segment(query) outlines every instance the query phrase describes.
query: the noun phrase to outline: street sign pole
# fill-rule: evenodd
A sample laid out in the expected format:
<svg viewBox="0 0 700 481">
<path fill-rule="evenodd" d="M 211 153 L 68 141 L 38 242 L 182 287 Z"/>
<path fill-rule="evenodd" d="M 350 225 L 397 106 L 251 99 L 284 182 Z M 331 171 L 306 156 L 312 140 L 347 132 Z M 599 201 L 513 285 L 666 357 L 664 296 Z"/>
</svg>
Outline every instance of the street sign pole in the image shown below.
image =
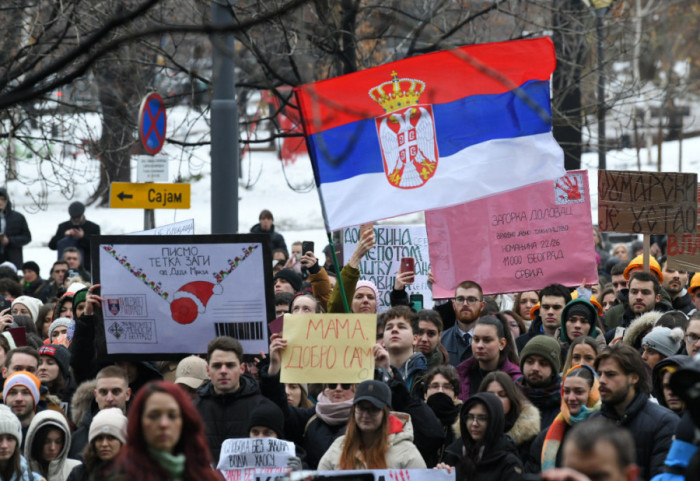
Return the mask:
<svg viewBox="0 0 700 481">
<path fill-rule="evenodd" d="M 161 150 L 164 144 L 167 128 L 167 121 L 165 107 L 163 100 L 157 93 L 150 93 L 142 100 L 139 112 L 139 133 L 142 144 L 147 153 L 154 157 Z M 155 229 L 155 212 L 153 208 L 148 208 L 144 210 L 144 230 Z"/>
</svg>

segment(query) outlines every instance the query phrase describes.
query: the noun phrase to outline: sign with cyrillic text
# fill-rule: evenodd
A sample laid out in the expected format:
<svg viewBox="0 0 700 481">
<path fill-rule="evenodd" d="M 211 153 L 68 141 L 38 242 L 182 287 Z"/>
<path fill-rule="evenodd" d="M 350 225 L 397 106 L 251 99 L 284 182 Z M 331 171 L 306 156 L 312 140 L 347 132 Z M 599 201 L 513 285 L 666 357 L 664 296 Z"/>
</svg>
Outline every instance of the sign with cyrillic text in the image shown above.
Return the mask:
<svg viewBox="0 0 700 481">
<path fill-rule="evenodd" d="M 92 240 L 93 277 L 101 284 L 102 307 L 106 355 L 137 355 L 141 358 L 165 358 L 179 354 L 206 353 L 209 340 L 224 335 L 236 338 L 241 342 L 245 353 L 253 354 L 268 350 L 267 319 L 272 317 L 272 279 L 269 247 L 263 236 L 247 234 L 199 236 L 174 235 L 166 236 L 101 236 Z"/>
<path fill-rule="evenodd" d="M 700 270 L 700 225 L 698 225 L 695 232 L 690 234 L 668 234 L 667 247 L 666 251 L 668 256 L 667 261 L 670 268 L 679 270 L 692 271 L 696 272 Z M 700 222 L 700 183 L 698 186 L 698 222 Z"/>
<path fill-rule="evenodd" d="M 427 282 L 430 263 L 428 248 L 428 241 L 425 226 L 374 225 L 375 247 L 366 254 L 360 263 L 360 279 L 372 281 L 377 287 L 379 294 L 377 305 L 379 313 L 390 309 L 390 293 L 394 287 L 395 279 L 399 270 L 400 262 L 403 257 L 414 257 L 415 277 L 414 283 L 405 287 L 407 294 L 421 294 L 423 298 L 423 308 L 433 308 L 432 292 Z M 359 227 L 353 227 L 343 230 L 343 251 L 345 260 L 349 259 L 355 249 L 360 237 Z"/>
<path fill-rule="evenodd" d="M 598 172 L 598 226 L 600 231 L 643 234 L 695 233 L 697 224 L 697 174 L 658 172 L 647 172 L 602 170 Z"/>
<path fill-rule="evenodd" d="M 569 286 L 579 285 L 584 278 L 593 284 L 598 280 L 592 232 L 590 200 L 587 171 L 571 171 L 555 181 L 546 181 L 487 198 L 449 208 L 425 212 L 432 267 L 436 283 L 433 287 L 433 298 L 452 298 L 457 284 L 470 279 L 480 284 L 485 294 L 491 294 L 537 290 L 553 283 L 559 283 Z"/>
<path fill-rule="evenodd" d="M 359 383 L 363 381 L 373 379 L 374 371 L 374 360 L 373 347 L 376 342 L 376 314 L 340 314 L 331 313 L 308 315 L 284 315 L 283 337 L 287 340 L 287 346 L 282 355 L 281 383 Z"/>
<path fill-rule="evenodd" d="M 289 457 L 296 454 L 294 442 L 271 438 L 241 438 L 239 439 L 226 439 L 222 445 L 217 470 L 229 470 L 247 468 L 286 468 Z"/>
</svg>

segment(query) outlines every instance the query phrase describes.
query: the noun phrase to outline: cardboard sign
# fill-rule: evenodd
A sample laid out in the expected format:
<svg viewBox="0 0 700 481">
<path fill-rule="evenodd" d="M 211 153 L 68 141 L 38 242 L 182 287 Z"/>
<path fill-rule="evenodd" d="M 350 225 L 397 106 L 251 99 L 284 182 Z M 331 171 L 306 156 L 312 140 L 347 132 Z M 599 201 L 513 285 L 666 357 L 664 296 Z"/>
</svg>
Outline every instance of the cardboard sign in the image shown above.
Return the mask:
<svg viewBox="0 0 700 481">
<path fill-rule="evenodd" d="M 653 172 L 618 171 L 604 170 L 598 172 L 598 224 L 600 231 L 650 234 L 695 233 L 697 224 L 697 174 Z"/>
<path fill-rule="evenodd" d="M 536 290 L 553 283 L 559 283 L 570 286 L 579 285 L 584 278 L 592 283 L 598 281 L 592 232 L 590 198 L 586 171 L 572 171 L 555 181 L 546 181 L 495 196 L 449 208 L 426 212 L 426 220 L 433 271 L 436 283 L 433 287 L 433 297 L 438 298 L 452 298 L 457 284 L 470 279 L 480 284 L 485 294 L 492 294 Z"/>
<path fill-rule="evenodd" d="M 670 268 L 680 270 L 693 271 L 695 272 L 700 271 L 700 225 L 698 225 L 695 233 L 689 234 L 669 234 L 667 241 L 667 261 Z M 698 186 L 698 222 L 700 222 L 700 183 Z"/>
<path fill-rule="evenodd" d="M 309 315 L 284 315 L 283 337 L 289 342 L 282 356 L 281 383 L 358 383 L 374 378 L 374 360 L 373 347 L 376 342 L 376 314 L 340 314 L 330 313 Z"/>
<path fill-rule="evenodd" d="M 131 235 L 195 235 L 194 226 L 194 218 L 182 221 L 157 227 L 156 228 L 137 232 L 130 234 Z"/>
<path fill-rule="evenodd" d="M 293 442 L 272 438 L 242 438 L 240 439 L 229 439 L 225 440 L 221 447 L 221 451 L 217 469 L 222 470 L 229 470 L 245 468 L 286 468 L 289 457 L 295 455 L 296 449 Z"/>
<path fill-rule="evenodd" d="M 433 308 L 432 292 L 427 282 L 430 265 L 428 246 L 428 240 L 425 226 L 411 226 L 377 225 L 374 227 L 375 237 L 375 247 L 366 254 L 360 264 L 360 279 L 372 281 L 378 287 L 379 297 L 377 304 L 378 312 L 383 312 L 390 308 L 390 293 L 394 287 L 395 279 L 399 269 L 399 265 L 402 257 L 413 257 L 415 261 L 415 279 L 413 284 L 405 287 L 408 295 L 415 293 L 422 294 L 424 308 Z M 343 230 L 343 251 L 346 261 L 352 255 L 359 240 L 359 226 Z"/>
<path fill-rule="evenodd" d="M 451 473 L 444 469 L 407 469 L 405 470 L 391 469 L 385 470 L 355 470 L 333 471 L 318 471 L 316 474 L 325 478 L 332 478 L 347 479 L 352 477 L 369 473 L 373 475 L 374 481 L 455 481 L 456 474 L 454 469 Z M 292 473 L 290 477 L 292 481 L 297 481 L 296 473 Z"/>
<path fill-rule="evenodd" d="M 97 264 L 93 266 L 96 282 L 102 283 L 101 292 L 107 355 L 137 354 L 141 357 L 164 358 L 178 354 L 192 354 L 205 353 L 209 340 L 224 334 L 238 339 L 248 354 L 268 350 L 267 320 L 273 313 L 269 247 L 264 237 L 256 235 L 219 235 L 215 236 L 100 236 L 92 241 L 92 258 Z"/>
</svg>

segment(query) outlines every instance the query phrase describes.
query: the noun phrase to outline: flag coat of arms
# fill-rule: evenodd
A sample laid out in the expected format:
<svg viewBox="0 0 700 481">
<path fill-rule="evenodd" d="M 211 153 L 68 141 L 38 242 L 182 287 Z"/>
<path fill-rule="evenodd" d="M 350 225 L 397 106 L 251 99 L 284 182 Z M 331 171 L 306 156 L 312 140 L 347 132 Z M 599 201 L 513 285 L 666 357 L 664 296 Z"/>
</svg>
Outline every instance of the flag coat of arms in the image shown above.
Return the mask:
<svg viewBox="0 0 700 481">
<path fill-rule="evenodd" d="M 328 231 L 413 212 L 451 206 L 564 175 L 563 152 L 552 136 L 549 81 L 555 66 L 554 46 L 549 38 L 474 45 L 410 58 L 339 77 L 300 86 L 295 89 L 309 151 Z"/>
</svg>

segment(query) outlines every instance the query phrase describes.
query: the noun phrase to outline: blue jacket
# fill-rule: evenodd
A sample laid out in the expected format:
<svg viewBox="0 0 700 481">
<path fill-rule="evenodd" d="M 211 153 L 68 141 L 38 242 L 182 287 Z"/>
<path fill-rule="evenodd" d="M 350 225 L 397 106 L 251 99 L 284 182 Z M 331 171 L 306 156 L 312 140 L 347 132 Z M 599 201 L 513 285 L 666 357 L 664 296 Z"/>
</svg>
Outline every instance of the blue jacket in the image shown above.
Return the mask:
<svg viewBox="0 0 700 481">
<path fill-rule="evenodd" d="M 452 366 L 455 367 L 472 356 L 472 352 L 471 345 L 467 345 L 464 341 L 456 324 L 443 332 L 441 338 L 441 342 L 443 346 L 447 351 L 449 355 L 449 361 Z"/>
</svg>

